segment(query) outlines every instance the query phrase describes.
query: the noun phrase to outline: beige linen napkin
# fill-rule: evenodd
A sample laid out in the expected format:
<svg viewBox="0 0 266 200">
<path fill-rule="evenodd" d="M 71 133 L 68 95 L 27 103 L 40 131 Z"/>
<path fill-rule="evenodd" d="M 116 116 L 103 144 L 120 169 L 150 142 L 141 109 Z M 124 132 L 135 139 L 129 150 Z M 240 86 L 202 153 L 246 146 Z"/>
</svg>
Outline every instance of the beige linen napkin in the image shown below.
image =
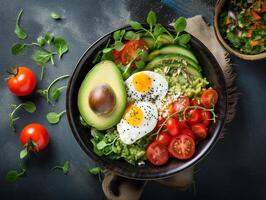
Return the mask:
<svg viewBox="0 0 266 200">
<path fill-rule="evenodd" d="M 229 63 L 228 54 L 218 42 L 216 39 L 214 31 L 212 26 L 208 26 L 201 16 L 199 15 L 187 19 L 187 27 L 186 31 L 192 35 L 197 38 L 210 50 L 217 60 L 223 70 L 226 81 L 228 94 L 228 106 L 227 123 L 231 122 L 235 115 L 236 111 L 236 106 L 238 98 L 238 94 L 236 93 L 236 89 L 233 85 L 233 83 L 235 76 L 232 71 L 232 67 Z M 102 184 L 102 189 L 105 194 L 107 199 L 112 200 L 136 200 L 140 198 L 145 186 L 148 181 L 141 181 L 128 179 L 118 176 L 108 171 L 105 172 L 105 177 Z M 165 179 L 155 180 L 168 186 L 175 187 L 179 189 L 186 189 L 192 185 L 194 181 L 193 177 L 194 173 L 194 168 L 189 168 L 175 175 Z"/>
</svg>

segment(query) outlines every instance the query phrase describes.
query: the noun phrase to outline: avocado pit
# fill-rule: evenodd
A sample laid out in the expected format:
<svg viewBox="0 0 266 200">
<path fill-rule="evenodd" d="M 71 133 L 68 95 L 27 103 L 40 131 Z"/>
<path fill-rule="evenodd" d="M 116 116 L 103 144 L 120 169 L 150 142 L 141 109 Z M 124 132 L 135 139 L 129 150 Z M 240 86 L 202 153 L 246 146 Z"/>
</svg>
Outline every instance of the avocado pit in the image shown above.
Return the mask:
<svg viewBox="0 0 266 200">
<path fill-rule="evenodd" d="M 89 105 L 94 112 L 98 115 L 101 115 L 106 114 L 111 112 L 115 106 L 116 101 L 113 89 L 108 85 L 106 84 L 98 84 L 98 85 L 94 87 L 91 91 L 89 95 Z"/>
</svg>

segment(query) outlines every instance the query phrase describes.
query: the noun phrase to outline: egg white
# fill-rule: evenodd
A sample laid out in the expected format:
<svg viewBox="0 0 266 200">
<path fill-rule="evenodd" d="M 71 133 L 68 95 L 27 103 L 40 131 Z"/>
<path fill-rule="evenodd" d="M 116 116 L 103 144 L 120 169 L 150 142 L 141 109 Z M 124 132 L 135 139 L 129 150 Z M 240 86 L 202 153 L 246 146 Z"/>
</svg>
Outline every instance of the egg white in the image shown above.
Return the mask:
<svg viewBox="0 0 266 200">
<path fill-rule="evenodd" d="M 135 73 L 128 78 L 125 82 L 127 93 L 128 101 L 148 101 L 156 103 L 156 102 L 160 102 L 166 95 L 168 91 L 168 83 L 166 79 L 161 75 L 157 73 L 150 71 L 143 71 Z M 149 76 L 152 80 L 151 88 L 148 92 L 144 93 L 135 90 L 133 83 L 133 79 L 135 75 L 139 74 L 140 73 L 144 73 Z"/>
<path fill-rule="evenodd" d="M 143 114 L 143 120 L 140 125 L 136 126 L 133 126 L 129 124 L 126 120 L 122 118 L 120 122 L 117 125 L 117 130 L 119 134 L 119 136 L 122 142 L 126 144 L 132 144 L 152 131 L 155 127 L 157 123 L 158 117 L 158 113 L 157 109 L 155 105 L 149 102 L 136 102 L 132 105 L 134 105 L 138 107 L 142 110 Z"/>
</svg>

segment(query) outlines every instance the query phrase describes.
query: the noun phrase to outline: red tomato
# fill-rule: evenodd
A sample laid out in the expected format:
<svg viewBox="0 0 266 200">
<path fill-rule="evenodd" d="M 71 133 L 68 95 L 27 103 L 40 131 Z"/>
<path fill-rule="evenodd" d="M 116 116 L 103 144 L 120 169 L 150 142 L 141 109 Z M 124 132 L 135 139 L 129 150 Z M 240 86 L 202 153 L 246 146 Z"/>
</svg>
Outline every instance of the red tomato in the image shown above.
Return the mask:
<svg viewBox="0 0 266 200">
<path fill-rule="evenodd" d="M 36 85 L 36 77 L 33 71 L 28 68 L 24 67 L 25 66 L 21 66 L 16 68 L 12 71 L 12 72 L 7 81 L 7 85 L 9 89 L 14 95 L 19 96 L 24 96 L 28 95 L 35 89 Z"/>
<path fill-rule="evenodd" d="M 161 126 L 162 124 L 165 120 L 165 118 L 159 118 L 159 120 L 157 122 L 155 129 L 158 130 Z"/>
<path fill-rule="evenodd" d="M 188 110 L 187 108 L 186 115 L 186 119 L 187 117 L 186 121 L 191 125 L 195 124 L 201 121 L 201 111 L 200 109 L 190 108 Z"/>
<path fill-rule="evenodd" d="M 113 49 L 112 54 L 116 63 L 120 63 L 119 62 L 121 63 L 121 54 L 122 50 L 120 51 L 114 50 Z"/>
<path fill-rule="evenodd" d="M 191 101 L 191 105 L 194 106 L 200 106 L 200 100 L 196 99 L 192 99 Z"/>
<path fill-rule="evenodd" d="M 260 15 L 255 12 L 257 11 L 252 10 L 251 13 L 252 16 L 255 21 L 262 19 L 261 18 L 261 16 Z"/>
<path fill-rule="evenodd" d="M 178 122 L 179 130 L 180 132 L 185 129 L 188 128 L 189 128 L 189 127 L 186 122 L 187 121 L 180 121 Z"/>
<path fill-rule="evenodd" d="M 201 139 L 206 139 L 207 135 L 207 128 L 203 125 L 205 124 L 199 123 L 198 124 L 192 125 L 191 128 L 192 131 L 196 137 L 196 138 Z"/>
<path fill-rule="evenodd" d="M 168 132 L 169 133 L 171 134 L 169 135 L 176 136 L 177 136 L 179 132 L 178 123 L 178 121 L 174 118 L 170 118 L 166 123 L 166 128 Z"/>
<path fill-rule="evenodd" d="M 185 134 L 193 138 L 193 140 L 194 138 L 195 140 L 194 135 L 191 129 L 189 128 L 185 128 L 187 129 L 182 130 L 180 134 L 180 135 Z"/>
<path fill-rule="evenodd" d="M 174 102 L 173 107 L 174 112 L 179 112 L 183 110 L 189 106 L 190 106 L 190 99 L 188 97 L 184 96 L 182 97 L 181 97 L 176 101 Z"/>
<path fill-rule="evenodd" d="M 163 132 L 159 133 L 159 134 L 156 140 L 158 143 L 168 146 L 170 143 L 172 138 L 171 135 L 166 132 Z"/>
<path fill-rule="evenodd" d="M 20 134 L 20 140 L 21 144 L 29 150 L 33 151 L 38 152 L 46 148 L 49 142 L 49 137 L 48 132 L 45 127 L 40 124 L 34 123 L 32 123 L 23 128 L 23 129 Z"/>
<path fill-rule="evenodd" d="M 211 113 L 208 111 L 203 110 L 201 111 L 202 123 L 207 127 L 208 127 L 211 121 L 210 122 L 211 118 Z"/>
<path fill-rule="evenodd" d="M 161 165 L 165 164 L 168 160 L 169 157 L 167 147 L 164 145 L 157 142 L 152 142 L 148 147 L 146 151 L 146 156 L 149 161 L 153 164 L 158 166 Z"/>
<path fill-rule="evenodd" d="M 175 158 L 183 160 L 188 159 L 192 157 L 195 151 L 195 142 L 193 138 L 188 135 L 184 134 L 178 136 L 173 138 L 168 148 L 168 150 Z"/>
<path fill-rule="evenodd" d="M 131 40 L 126 42 L 124 47 L 121 53 L 121 58 L 122 64 L 126 65 L 127 64 L 136 57 L 139 50 L 143 50 L 147 51 L 148 50 L 148 46 L 144 40 Z"/>
<path fill-rule="evenodd" d="M 217 91 L 211 88 L 210 88 L 206 90 L 202 93 L 201 100 L 201 104 L 206 108 L 210 108 L 212 107 L 217 103 L 218 99 L 218 93 L 216 92 Z"/>
</svg>

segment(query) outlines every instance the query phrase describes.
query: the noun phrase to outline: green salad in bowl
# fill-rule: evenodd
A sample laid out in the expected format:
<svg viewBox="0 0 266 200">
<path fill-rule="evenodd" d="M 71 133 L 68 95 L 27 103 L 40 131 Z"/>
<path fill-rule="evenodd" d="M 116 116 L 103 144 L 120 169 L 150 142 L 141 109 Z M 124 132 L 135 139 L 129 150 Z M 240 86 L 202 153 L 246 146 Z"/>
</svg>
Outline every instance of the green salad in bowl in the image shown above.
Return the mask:
<svg viewBox="0 0 266 200">
<path fill-rule="evenodd" d="M 93 147 L 93 152 L 98 156 L 113 160 L 122 160 L 134 166 L 144 165 L 148 163 L 154 166 L 162 166 L 173 160 L 182 161 L 192 159 L 195 154 L 198 145 L 208 137 L 210 125 L 216 120 L 216 111 L 215 106 L 218 101 L 218 92 L 212 88 L 202 72 L 202 68 L 190 45 L 191 35 L 185 32 L 186 22 L 185 18 L 181 17 L 176 20 L 173 25 L 173 31 L 169 32 L 168 28 L 158 23 L 154 12 L 150 11 L 147 18 L 148 26 L 134 21 L 129 22 L 131 29 L 121 29 L 114 32 L 104 47 L 97 52 L 92 62 L 94 66 L 89 71 L 80 85 L 77 97 L 78 108 L 82 125 L 89 128 L 90 134 L 90 142 Z"/>
</svg>

